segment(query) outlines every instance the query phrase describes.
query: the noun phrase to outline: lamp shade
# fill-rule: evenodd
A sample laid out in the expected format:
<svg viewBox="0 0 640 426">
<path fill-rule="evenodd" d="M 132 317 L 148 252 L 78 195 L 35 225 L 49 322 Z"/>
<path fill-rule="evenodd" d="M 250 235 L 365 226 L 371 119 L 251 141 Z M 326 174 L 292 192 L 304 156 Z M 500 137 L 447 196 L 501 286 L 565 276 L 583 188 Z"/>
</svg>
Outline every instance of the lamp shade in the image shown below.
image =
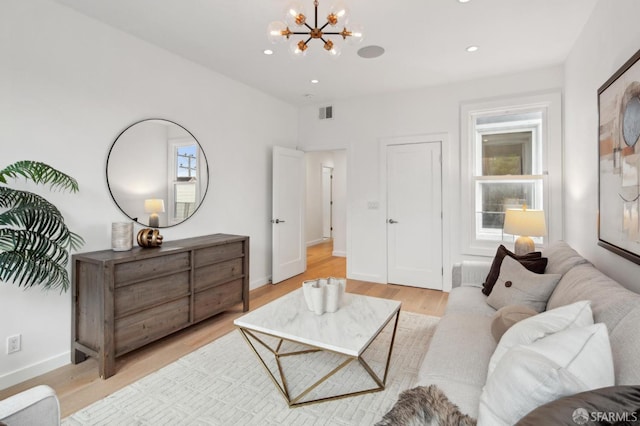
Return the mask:
<svg viewBox="0 0 640 426">
<path fill-rule="evenodd" d="M 507 209 L 505 216 L 504 226 L 503 228 L 504 232 L 509 234 L 522 236 L 537 237 L 546 235 L 546 226 L 544 212 L 543 210 L 513 209 Z"/>
<path fill-rule="evenodd" d="M 165 211 L 164 202 L 162 199 L 146 199 L 144 202 L 144 208 L 146 213 L 161 213 Z"/>
</svg>

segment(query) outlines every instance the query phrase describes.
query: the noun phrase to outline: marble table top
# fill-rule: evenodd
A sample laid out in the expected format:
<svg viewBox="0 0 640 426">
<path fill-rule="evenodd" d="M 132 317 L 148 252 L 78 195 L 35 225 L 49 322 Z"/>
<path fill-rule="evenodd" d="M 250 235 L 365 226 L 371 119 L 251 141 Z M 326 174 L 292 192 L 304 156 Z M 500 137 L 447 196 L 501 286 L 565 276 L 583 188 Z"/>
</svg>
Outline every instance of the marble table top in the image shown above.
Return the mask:
<svg viewBox="0 0 640 426">
<path fill-rule="evenodd" d="M 344 294 L 340 307 L 337 312 L 318 315 L 308 309 L 301 289 L 298 289 L 244 315 L 233 322 L 236 326 L 324 349 L 352 356 L 359 356 L 376 337 L 387 322 L 391 318 L 400 310 L 401 303 L 397 301 L 348 293 Z"/>
</svg>

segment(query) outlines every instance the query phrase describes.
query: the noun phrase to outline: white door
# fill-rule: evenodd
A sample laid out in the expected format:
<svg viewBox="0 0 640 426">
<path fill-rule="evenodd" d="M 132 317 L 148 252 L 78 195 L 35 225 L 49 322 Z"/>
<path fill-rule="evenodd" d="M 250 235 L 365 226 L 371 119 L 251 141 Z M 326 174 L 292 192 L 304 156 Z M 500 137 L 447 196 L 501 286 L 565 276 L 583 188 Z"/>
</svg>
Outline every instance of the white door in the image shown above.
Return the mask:
<svg viewBox="0 0 640 426">
<path fill-rule="evenodd" d="M 322 168 L 322 210 L 323 214 L 322 217 L 323 235 L 322 233 L 323 238 L 332 238 L 332 183 L 333 175 L 332 177 L 333 168 L 324 166 Z"/>
<path fill-rule="evenodd" d="M 387 225 L 388 247 L 388 282 L 398 284 L 442 290 L 442 228 L 441 147 L 440 142 L 430 142 L 387 146 Z"/>
<path fill-rule="evenodd" d="M 305 171 L 304 152 L 281 147 L 274 147 L 273 151 L 272 192 L 272 280 L 274 284 L 306 271 L 306 246 L 304 242 L 304 206 L 306 178 Z"/>
</svg>

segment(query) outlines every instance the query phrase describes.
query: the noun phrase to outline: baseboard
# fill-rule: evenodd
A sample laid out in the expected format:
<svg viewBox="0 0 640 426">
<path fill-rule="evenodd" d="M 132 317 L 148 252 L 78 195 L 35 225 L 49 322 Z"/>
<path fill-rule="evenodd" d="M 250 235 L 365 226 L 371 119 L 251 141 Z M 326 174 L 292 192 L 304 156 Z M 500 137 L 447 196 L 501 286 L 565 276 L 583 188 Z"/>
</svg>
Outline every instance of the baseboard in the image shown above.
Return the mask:
<svg viewBox="0 0 640 426">
<path fill-rule="evenodd" d="M 250 287 L 249 285 L 250 290 L 254 290 L 255 289 L 271 283 L 271 278 L 272 277 L 268 276 L 259 279 L 250 281 Z"/>
<path fill-rule="evenodd" d="M 348 274 L 347 278 L 361 281 L 365 281 L 377 283 L 385 284 L 388 282 L 382 278 L 378 275 L 369 274 L 357 273 L 353 273 L 353 272 Z"/>
<path fill-rule="evenodd" d="M 317 245 L 325 241 L 325 240 L 321 238 L 322 239 L 318 239 L 309 241 L 306 242 L 306 246 L 308 247 L 312 246 Z"/>
<path fill-rule="evenodd" d="M 333 251 L 332 254 L 332 256 L 337 257 L 346 257 L 347 255 L 345 251 Z"/>
<path fill-rule="evenodd" d="M 63 353 L 42 361 L 23 367 L 18 370 L 0 376 L 0 389 L 5 389 L 41 375 L 66 365 L 70 364 L 70 352 L 68 351 Z"/>
</svg>

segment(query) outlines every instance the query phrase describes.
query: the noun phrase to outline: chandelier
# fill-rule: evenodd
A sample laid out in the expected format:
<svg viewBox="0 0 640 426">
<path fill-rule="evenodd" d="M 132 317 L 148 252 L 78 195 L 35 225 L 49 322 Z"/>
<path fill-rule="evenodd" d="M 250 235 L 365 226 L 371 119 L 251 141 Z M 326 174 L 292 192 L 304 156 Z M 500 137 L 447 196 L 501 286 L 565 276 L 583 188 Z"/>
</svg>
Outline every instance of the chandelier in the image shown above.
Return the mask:
<svg viewBox="0 0 640 426">
<path fill-rule="evenodd" d="M 362 27 L 354 23 L 349 25 L 350 29 L 347 29 L 347 10 L 341 1 L 331 7 L 325 23 L 321 26 L 318 25 L 318 0 L 314 0 L 314 23 L 312 27 L 308 22 L 306 14 L 301 4 L 297 2 L 290 5 L 286 11 L 285 22 L 277 21 L 270 23 L 268 27 L 268 37 L 274 43 L 287 41 L 291 39 L 290 50 L 295 55 L 304 56 L 307 52 L 309 42 L 314 39 L 322 41 L 324 49 L 332 56 L 337 56 L 341 54 L 340 46 L 334 43 L 328 36 L 341 36 L 346 42 L 357 43 L 363 39 Z M 344 28 L 340 31 L 326 31 L 327 27 L 334 27 L 339 26 Z M 291 36 L 304 36 L 298 40 L 293 40 Z M 290 27 L 294 28 L 293 32 Z"/>
</svg>

